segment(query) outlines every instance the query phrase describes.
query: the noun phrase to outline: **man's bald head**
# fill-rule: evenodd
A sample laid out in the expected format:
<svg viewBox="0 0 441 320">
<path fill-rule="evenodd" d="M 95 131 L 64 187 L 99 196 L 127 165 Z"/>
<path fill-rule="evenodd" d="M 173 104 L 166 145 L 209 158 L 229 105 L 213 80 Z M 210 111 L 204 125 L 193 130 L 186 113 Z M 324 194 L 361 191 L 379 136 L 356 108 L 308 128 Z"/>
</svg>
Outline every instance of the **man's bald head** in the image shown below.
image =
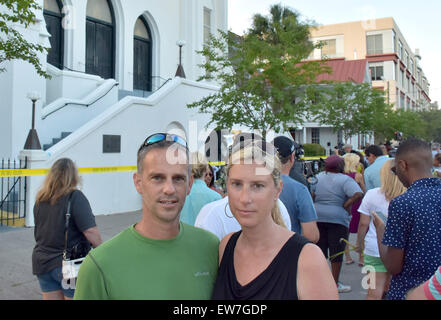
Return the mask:
<svg viewBox="0 0 441 320">
<path fill-rule="evenodd" d="M 430 145 L 424 141 L 419 139 L 411 138 L 401 143 L 396 153 L 396 160 L 404 160 L 408 165 L 410 167 L 417 171 L 422 173 L 426 171 L 430 171 L 432 167 L 432 155 Z"/>
</svg>

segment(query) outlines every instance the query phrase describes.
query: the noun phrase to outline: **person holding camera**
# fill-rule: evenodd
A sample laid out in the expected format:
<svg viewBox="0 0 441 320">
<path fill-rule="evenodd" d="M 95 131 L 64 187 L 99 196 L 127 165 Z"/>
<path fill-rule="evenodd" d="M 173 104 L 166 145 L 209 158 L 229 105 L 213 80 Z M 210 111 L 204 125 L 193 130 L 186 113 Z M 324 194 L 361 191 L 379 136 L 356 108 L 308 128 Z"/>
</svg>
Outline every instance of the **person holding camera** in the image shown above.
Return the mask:
<svg viewBox="0 0 441 320">
<path fill-rule="evenodd" d="M 51 168 L 41 188 L 37 194 L 34 209 L 35 228 L 34 233 L 36 244 L 33 250 L 32 259 L 33 274 L 38 278 L 44 300 L 71 300 L 74 295 L 74 289 L 63 286 L 62 264 L 63 254 L 65 247 L 65 228 L 67 204 L 71 201 L 70 220 L 68 227 L 68 250 L 72 255 L 72 248 L 82 244 L 84 253 L 90 250 L 90 245 L 95 248 L 100 245 L 102 241 L 89 202 L 83 193 L 77 187 L 80 181 L 77 168 L 71 159 L 63 158 L 56 161 Z"/>
<path fill-rule="evenodd" d="M 287 208 L 291 219 L 291 231 L 296 232 L 303 236 L 315 244 L 319 239 L 319 233 L 316 222 L 317 220 L 317 215 L 312 198 L 308 189 L 303 185 L 289 176 L 289 173 L 295 162 L 295 146 L 292 140 L 284 136 L 279 136 L 274 139 L 273 143 L 277 150 L 282 169 L 281 176 L 283 183 L 282 191 L 280 195 L 280 199 Z"/>
</svg>

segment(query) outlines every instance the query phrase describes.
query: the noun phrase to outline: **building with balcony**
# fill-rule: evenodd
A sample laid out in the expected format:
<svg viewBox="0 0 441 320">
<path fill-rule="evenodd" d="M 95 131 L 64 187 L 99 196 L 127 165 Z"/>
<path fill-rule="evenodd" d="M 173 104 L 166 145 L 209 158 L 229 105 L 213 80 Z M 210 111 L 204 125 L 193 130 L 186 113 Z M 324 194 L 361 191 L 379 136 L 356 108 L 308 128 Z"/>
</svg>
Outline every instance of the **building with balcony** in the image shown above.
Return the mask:
<svg viewBox="0 0 441 320">
<path fill-rule="evenodd" d="M 319 49 L 315 49 L 310 55 L 309 59 L 319 59 L 326 57 L 330 59 L 339 58 L 350 60 L 367 59 L 373 88 L 385 89 L 387 102 L 393 104 L 394 108 L 415 111 L 427 109 L 431 101 L 429 93 L 430 85 L 420 65 L 421 56 L 418 48 L 413 51 L 392 17 L 379 19 L 320 26 L 311 30 L 311 40 L 316 43 L 320 41 L 324 45 Z"/>
</svg>

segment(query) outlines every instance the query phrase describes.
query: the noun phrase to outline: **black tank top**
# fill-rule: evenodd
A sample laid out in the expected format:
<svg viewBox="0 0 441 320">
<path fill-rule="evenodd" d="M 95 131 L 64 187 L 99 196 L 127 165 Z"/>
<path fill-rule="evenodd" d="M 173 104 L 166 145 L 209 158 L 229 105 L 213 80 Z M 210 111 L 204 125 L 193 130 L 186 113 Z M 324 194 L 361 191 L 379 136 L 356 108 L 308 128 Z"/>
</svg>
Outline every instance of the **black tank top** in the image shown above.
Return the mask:
<svg viewBox="0 0 441 320">
<path fill-rule="evenodd" d="M 302 249 L 309 241 L 296 233 L 288 240 L 266 269 L 248 284 L 242 287 L 236 278 L 233 259 L 236 242 L 242 231 L 239 231 L 231 236 L 226 246 L 219 269 L 212 296 L 213 300 L 298 300 L 296 283 L 297 281 L 297 271 L 298 259 Z"/>
</svg>

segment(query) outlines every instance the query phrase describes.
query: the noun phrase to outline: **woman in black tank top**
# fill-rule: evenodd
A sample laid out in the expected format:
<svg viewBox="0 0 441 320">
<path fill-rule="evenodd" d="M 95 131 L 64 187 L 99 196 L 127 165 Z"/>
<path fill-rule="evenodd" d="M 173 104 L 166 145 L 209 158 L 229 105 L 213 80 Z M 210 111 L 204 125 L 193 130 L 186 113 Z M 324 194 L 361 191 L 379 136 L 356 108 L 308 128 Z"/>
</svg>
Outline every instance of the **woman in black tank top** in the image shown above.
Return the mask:
<svg viewBox="0 0 441 320">
<path fill-rule="evenodd" d="M 322 252 L 318 247 L 302 237 L 292 232 L 285 227 L 278 208 L 277 202 L 282 186 L 280 174 L 280 161 L 277 157 L 273 145 L 264 143 L 265 153 L 262 149 L 262 144 L 251 143 L 243 149 L 233 150 L 227 169 L 227 187 L 229 199 L 229 205 L 234 216 L 242 227 L 242 231 L 227 235 L 221 242 L 219 250 L 220 265 L 212 296 L 213 299 L 231 300 L 300 299 L 338 299 L 337 288 Z"/>
</svg>

